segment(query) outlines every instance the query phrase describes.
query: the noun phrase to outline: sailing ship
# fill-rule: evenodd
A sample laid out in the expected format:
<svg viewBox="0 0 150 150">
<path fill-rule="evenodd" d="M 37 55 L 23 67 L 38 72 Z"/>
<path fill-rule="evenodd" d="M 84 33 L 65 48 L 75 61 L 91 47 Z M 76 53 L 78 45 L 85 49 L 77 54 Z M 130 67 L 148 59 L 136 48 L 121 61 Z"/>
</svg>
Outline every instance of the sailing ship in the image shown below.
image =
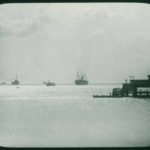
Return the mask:
<svg viewBox="0 0 150 150">
<path fill-rule="evenodd" d="M 16 79 L 14 81 L 13 80 L 11 84 L 14 85 L 19 85 L 19 81 L 17 76 L 16 74 Z"/>
<path fill-rule="evenodd" d="M 78 85 L 88 85 L 88 80 L 86 78 L 86 74 L 84 73 L 80 74 L 82 73 L 77 72 L 77 79 L 75 80 L 75 84 Z"/>
</svg>

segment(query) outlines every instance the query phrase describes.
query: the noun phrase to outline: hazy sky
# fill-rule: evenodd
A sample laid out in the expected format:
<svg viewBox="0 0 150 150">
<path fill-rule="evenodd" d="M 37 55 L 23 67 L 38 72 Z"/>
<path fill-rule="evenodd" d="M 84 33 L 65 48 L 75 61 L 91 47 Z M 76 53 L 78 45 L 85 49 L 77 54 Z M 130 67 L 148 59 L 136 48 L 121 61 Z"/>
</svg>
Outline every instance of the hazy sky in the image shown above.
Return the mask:
<svg viewBox="0 0 150 150">
<path fill-rule="evenodd" d="M 122 82 L 131 75 L 135 76 L 135 78 L 147 78 L 146 75 L 150 73 L 150 6 L 147 4 L 132 4 L 106 3 L 94 4 L 88 3 L 69 3 L 59 3 L 53 4 L 6 4 L 0 5 L 0 82 L 5 82 L 10 83 L 15 77 L 17 72 L 21 83 L 41 83 L 45 80 L 50 80 L 59 83 L 67 82 L 68 83 L 73 83 L 76 77 L 76 73 L 78 69 L 86 72 L 89 82 Z"/>
</svg>

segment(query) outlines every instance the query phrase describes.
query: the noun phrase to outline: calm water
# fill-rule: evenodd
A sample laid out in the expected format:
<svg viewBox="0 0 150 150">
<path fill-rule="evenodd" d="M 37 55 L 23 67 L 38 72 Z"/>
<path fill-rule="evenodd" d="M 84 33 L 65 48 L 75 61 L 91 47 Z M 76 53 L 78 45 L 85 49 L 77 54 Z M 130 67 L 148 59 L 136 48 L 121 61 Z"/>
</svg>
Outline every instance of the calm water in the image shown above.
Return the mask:
<svg viewBox="0 0 150 150">
<path fill-rule="evenodd" d="M 22 86 L 20 85 L 18 89 L 17 86 L 0 86 L 0 146 L 40 146 L 61 147 L 65 146 L 78 147 L 82 146 L 86 147 L 95 146 L 103 147 L 108 146 L 146 146 L 150 145 L 150 99 L 116 98 L 92 98 L 92 94 L 108 94 L 111 90 L 113 86 L 90 86 L 92 85 L 84 86 L 74 86 L 72 85 L 48 87 L 44 86 Z"/>
</svg>

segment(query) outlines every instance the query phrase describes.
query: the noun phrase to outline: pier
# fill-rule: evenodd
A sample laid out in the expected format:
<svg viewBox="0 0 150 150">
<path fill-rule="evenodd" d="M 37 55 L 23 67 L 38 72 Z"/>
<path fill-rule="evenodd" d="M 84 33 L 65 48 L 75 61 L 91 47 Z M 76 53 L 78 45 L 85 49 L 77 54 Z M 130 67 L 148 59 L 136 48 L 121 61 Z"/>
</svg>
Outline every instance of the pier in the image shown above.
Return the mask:
<svg viewBox="0 0 150 150">
<path fill-rule="evenodd" d="M 128 82 L 122 84 L 122 88 L 113 88 L 112 93 L 111 95 L 93 95 L 93 98 L 109 98 L 107 97 L 114 98 L 128 97 L 139 98 L 150 98 L 150 75 L 148 75 L 148 79 L 138 79 L 134 80 L 136 79 L 131 79 L 129 83 L 126 83 Z"/>
</svg>

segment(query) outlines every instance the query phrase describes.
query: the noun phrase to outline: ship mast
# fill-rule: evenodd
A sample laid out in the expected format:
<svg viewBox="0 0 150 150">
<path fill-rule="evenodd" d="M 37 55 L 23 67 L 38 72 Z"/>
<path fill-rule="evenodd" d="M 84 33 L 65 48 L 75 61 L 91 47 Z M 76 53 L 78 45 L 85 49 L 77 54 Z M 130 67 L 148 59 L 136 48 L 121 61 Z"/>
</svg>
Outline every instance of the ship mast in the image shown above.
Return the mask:
<svg viewBox="0 0 150 150">
<path fill-rule="evenodd" d="M 83 81 L 85 79 L 85 75 L 83 71 Z"/>
<path fill-rule="evenodd" d="M 77 79 L 79 79 L 79 72 L 77 70 Z"/>
<path fill-rule="evenodd" d="M 85 81 L 86 79 L 86 73 L 85 75 Z"/>
<path fill-rule="evenodd" d="M 16 80 L 18 80 L 18 77 L 16 73 Z"/>
</svg>

